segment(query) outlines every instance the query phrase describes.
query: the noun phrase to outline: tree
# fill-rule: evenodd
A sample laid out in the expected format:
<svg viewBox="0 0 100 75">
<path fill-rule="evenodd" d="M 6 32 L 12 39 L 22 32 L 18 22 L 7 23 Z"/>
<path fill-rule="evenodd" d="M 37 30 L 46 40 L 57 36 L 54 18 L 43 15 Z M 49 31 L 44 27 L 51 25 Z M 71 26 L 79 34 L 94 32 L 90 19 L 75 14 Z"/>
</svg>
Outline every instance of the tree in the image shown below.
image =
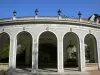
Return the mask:
<svg viewBox="0 0 100 75">
<path fill-rule="evenodd" d="M 1 59 L 9 58 L 9 48 L 10 44 L 9 39 L 4 45 L 2 50 L 1 53 Z"/>
</svg>

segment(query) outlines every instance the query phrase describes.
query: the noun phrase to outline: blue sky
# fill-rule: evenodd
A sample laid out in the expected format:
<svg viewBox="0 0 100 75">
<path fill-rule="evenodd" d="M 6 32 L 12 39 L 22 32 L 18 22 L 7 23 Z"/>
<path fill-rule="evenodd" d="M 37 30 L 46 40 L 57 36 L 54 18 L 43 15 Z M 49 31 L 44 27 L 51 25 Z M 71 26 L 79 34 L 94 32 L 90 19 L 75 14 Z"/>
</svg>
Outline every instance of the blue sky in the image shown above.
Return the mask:
<svg viewBox="0 0 100 75">
<path fill-rule="evenodd" d="M 0 18 L 8 18 L 13 16 L 13 13 L 12 15 L 13 10 L 16 10 L 17 11 L 17 15 L 18 17 L 25 16 L 32 16 L 36 15 L 34 13 L 34 11 L 37 7 L 39 11 L 39 16 L 57 16 L 57 10 L 60 9 L 61 9 L 62 13 L 62 15 L 71 16 L 69 17 L 73 16 L 78 17 L 77 13 L 79 12 L 77 11 L 81 11 L 82 15 L 82 17 L 88 17 L 93 14 L 95 13 L 100 14 L 100 0 L 0 0 Z"/>
</svg>

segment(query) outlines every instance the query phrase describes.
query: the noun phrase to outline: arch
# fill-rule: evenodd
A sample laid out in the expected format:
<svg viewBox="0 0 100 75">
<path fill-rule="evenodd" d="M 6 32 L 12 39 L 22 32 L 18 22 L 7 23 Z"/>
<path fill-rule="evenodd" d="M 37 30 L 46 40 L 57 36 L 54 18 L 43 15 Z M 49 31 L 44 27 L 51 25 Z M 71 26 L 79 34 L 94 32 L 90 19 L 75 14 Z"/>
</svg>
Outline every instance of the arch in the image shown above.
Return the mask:
<svg viewBox="0 0 100 75">
<path fill-rule="evenodd" d="M 4 31 L 0 33 L 1 34 L 5 33 L 6 34 L 10 37 L 10 33 L 5 31 Z"/>
<path fill-rule="evenodd" d="M 98 62 L 97 53 L 97 42 L 96 37 L 92 34 L 87 34 L 84 39 L 85 47 L 85 57 L 86 63 L 97 63 Z"/>
<path fill-rule="evenodd" d="M 10 39 L 10 34 L 6 32 L 2 32 L 1 34 L 0 32 L 0 35 L 6 34 Z"/>
<path fill-rule="evenodd" d="M 94 40 L 97 44 L 96 36 L 93 34 L 86 34 L 84 38 L 85 40 L 86 36 L 90 35 Z"/>
<path fill-rule="evenodd" d="M 8 33 L 4 32 L 3 32 L 1 33 L 0 34 L 0 63 L 7 63 L 2 67 L 1 65 L 2 69 L 3 67 L 7 67 L 8 69 L 7 65 L 8 67 L 9 60 L 10 46 L 10 37 Z"/>
<path fill-rule="evenodd" d="M 57 68 L 57 39 L 56 35 L 52 32 L 48 31 L 44 31 L 46 32 L 41 33 L 39 37 L 39 44 L 38 57 L 39 58 L 38 61 L 39 62 L 38 65 L 39 68 L 49 68 L 54 67 L 52 68 Z M 51 42 L 51 40 L 52 40 L 52 41 Z"/>
<path fill-rule="evenodd" d="M 18 35 L 22 33 L 26 33 L 30 34 L 32 38 L 33 38 L 32 34 L 28 31 L 21 31 L 16 33 L 16 39 Z"/>
<path fill-rule="evenodd" d="M 44 33 L 49 32 L 55 35 L 58 40 L 56 33 L 52 31 L 41 31 L 38 36 L 37 39 L 38 37 L 38 41 L 40 36 L 40 35 Z"/>
<path fill-rule="evenodd" d="M 66 35 L 71 33 L 77 37 L 79 41 L 79 37 L 77 33 L 73 32 L 68 32 L 64 34 L 63 38 L 63 40 Z"/>
<path fill-rule="evenodd" d="M 73 32 L 69 32 L 65 34 L 63 38 L 63 49 L 64 53 L 63 51 L 64 55 L 63 53 L 64 57 L 64 68 L 71 67 L 79 67 L 79 62 L 80 64 L 79 59 L 80 61 L 79 55 L 80 57 L 79 53 L 80 49 L 80 43 L 79 38 L 77 34 Z"/>
<path fill-rule="evenodd" d="M 16 62 L 17 68 L 19 68 L 24 67 L 24 68 L 28 67 L 28 68 L 33 66 L 31 66 L 32 64 L 32 43 L 33 39 L 31 34 L 30 33 L 26 31 L 21 31 L 23 32 L 18 33 L 16 38 L 17 40 L 17 47 L 16 52 L 17 50 L 16 55 Z"/>
<path fill-rule="evenodd" d="M 56 34 L 50 31 L 45 31 L 41 33 L 40 32 L 39 37 L 44 34 L 46 33 L 50 33 L 54 35 L 56 38 L 57 40 L 57 38 Z M 49 41 L 50 41 L 51 40 L 49 39 L 45 39 Z M 51 39 L 52 42 L 56 42 L 54 41 L 52 41 Z M 46 38 L 46 37 L 45 36 L 45 38 Z M 38 38 L 38 40 L 39 40 L 39 39 Z"/>
</svg>

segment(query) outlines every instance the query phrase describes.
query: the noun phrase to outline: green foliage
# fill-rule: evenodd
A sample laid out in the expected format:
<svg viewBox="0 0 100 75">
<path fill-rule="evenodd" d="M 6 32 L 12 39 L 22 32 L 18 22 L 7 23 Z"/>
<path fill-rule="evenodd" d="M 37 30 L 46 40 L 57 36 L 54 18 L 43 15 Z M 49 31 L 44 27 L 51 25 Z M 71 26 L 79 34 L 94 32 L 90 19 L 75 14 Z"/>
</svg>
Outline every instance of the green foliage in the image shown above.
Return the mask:
<svg viewBox="0 0 100 75">
<path fill-rule="evenodd" d="M 1 55 L 1 59 L 4 59 L 9 57 L 9 47 L 10 45 L 9 40 L 4 44 L 3 49 Z"/>
<path fill-rule="evenodd" d="M 17 54 L 21 54 L 24 50 L 25 52 L 25 50 L 27 47 L 27 45 L 25 41 L 20 40 L 20 44 L 17 45 Z"/>
</svg>

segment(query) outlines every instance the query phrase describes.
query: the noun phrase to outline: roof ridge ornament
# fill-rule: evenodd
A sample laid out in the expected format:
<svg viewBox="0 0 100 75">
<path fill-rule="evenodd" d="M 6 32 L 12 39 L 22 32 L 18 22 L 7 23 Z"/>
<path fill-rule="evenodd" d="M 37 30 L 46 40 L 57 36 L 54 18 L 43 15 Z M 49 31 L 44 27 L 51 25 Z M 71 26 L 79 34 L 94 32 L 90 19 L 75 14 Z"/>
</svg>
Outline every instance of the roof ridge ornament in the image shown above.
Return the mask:
<svg viewBox="0 0 100 75">
<path fill-rule="evenodd" d="M 59 9 L 58 10 L 58 15 L 60 16 L 62 11 Z"/>
<path fill-rule="evenodd" d="M 81 20 L 81 15 L 82 15 L 80 11 L 78 12 L 79 20 L 80 22 Z"/>
<path fill-rule="evenodd" d="M 37 16 L 39 11 L 37 7 L 35 10 L 35 16 L 36 14 Z"/>
<path fill-rule="evenodd" d="M 35 10 L 35 19 L 39 18 L 38 17 L 38 13 L 39 11 L 37 7 Z"/>
<path fill-rule="evenodd" d="M 15 9 L 13 12 L 13 20 L 17 19 L 16 18 L 16 15 L 17 13 Z"/>
<path fill-rule="evenodd" d="M 62 12 L 59 8 L 58 11 L 58 20 L 62 19 L 61 18 L 61 12 Z"/>
<path fill-rule="evenodd" d="M 13 12 L 13 16 L 16 16 L 17 13 L 15 9 Z"/>
</svg>

